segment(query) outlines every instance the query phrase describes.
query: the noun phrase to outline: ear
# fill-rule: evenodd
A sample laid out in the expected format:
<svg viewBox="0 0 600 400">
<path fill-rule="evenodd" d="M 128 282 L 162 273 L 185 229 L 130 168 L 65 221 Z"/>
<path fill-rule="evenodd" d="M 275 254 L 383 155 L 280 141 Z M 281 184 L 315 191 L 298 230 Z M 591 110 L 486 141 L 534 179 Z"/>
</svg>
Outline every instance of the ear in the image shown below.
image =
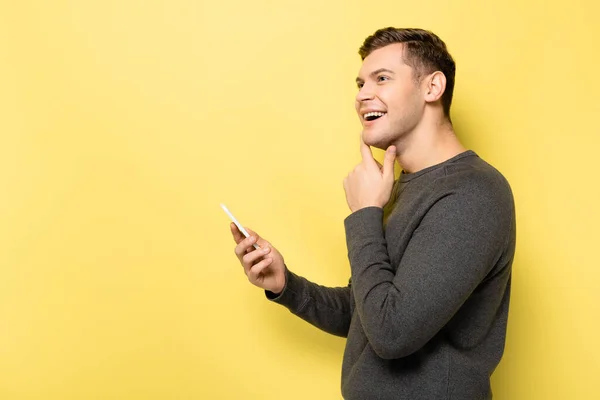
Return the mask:
<svg viewBox="0 0 600 400">
<path fill-rule="evenodd" d="M 444 74 L 440 71 L 436 71 L 428 76 L 423 80 L 426 86 L 424 87 L 425 99 L 429 103 L 438 101 L 442 96 L 445 90 L 446 84 L 446 78 Z"/>
</svg>

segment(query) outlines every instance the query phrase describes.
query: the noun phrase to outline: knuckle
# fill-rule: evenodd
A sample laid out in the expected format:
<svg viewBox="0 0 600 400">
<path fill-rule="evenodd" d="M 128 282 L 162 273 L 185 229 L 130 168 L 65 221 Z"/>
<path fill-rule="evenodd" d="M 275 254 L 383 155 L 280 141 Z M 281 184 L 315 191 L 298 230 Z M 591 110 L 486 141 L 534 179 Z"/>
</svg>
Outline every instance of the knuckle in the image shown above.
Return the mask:
<svg viewBox="0 0 600 400">
<path fill-rule="evenodd" d="M 266 265 L 264 262 L 262 262 L 258 264 L 253 268 L 255 270 L 253 271 L 256 275 L 258 278 L 258 275 L 262 272 Z"/>
<path fill-rule="evenodd" d="M 254 277 L 254 273 L 253 268 L 252 266 L 248 266 L 250 267 L 246 268 L 246 274 L 250 280 L 251 279 Z"/>
<path fill-rule="evenodd" d="M 246 255 L 242 257 L 242 263 L 245 268 L 249 269 L 252 265 L 251 259 L 249 258 L 249 254 L 246 254 Z"/>
<path fill-rule="evenodd" d="M 250 268 L 248 276 L 251 281 L 256 281 L 260 273 L 260 271 L 259 264 L 257 264 Z"/>
</svg>

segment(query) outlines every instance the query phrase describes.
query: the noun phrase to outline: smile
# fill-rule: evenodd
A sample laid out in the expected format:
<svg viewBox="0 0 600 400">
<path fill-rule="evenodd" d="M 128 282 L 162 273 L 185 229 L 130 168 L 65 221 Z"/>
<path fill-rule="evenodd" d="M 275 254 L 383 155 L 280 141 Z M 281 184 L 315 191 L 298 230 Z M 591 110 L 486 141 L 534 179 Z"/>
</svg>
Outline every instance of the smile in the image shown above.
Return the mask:
<svg viewBox="0 0 600 400">
<path fill-rule="evenodd" d="M 365 114 L 364 113 L 363 118 L 367 121 L 372 121 L 377 119 L 385 115 L 387 113 L 383 112 L 369 112 Z"/>
</svg>

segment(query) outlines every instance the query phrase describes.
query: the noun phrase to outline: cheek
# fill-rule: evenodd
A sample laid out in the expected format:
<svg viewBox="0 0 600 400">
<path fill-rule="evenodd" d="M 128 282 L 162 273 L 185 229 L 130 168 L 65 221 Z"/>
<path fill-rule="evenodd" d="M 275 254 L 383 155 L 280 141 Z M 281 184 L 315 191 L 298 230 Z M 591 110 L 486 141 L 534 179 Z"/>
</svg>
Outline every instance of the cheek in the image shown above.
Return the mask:
<svg viewBox="0 0 600 400">
<path fill-rule="evenodd" d="M 388 96 L 388 104 L 389 110 L 393 110 L 394 113 L 400 115 L 405 115 L 414 113 L 417 109 L 419 105 L 418 98 L 417 94 L 405 88 L 399 88 Z"/>
<path fill-rule="evenodd" d="M 396 110 L 402 107 L 405 102 L 406 94 L 402 87 L 394 86 L 391 85 L 384 88 L 378 93 L 378 96 L 381 101 L 386 107 L 388 111 L 392 110 Z"/>
</svg>

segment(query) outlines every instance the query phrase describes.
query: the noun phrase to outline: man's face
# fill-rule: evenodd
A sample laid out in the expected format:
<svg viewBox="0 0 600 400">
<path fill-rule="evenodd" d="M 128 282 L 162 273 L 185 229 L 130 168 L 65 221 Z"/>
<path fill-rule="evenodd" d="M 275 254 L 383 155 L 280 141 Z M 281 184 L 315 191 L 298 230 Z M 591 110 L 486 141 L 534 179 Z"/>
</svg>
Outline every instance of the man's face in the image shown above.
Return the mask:
<svg viewBox="0 0 600 400">
<path fill-rule="evenodd" d="M 398 145 L 402 139 L 405 139 L 420 121 L 425 104 L 421 91 L 414 78 L 413 69 L 402 61 L 403 44 L 395 43 L 376 50 L 367 56 L 364 60 L 357 79 L 359 89 L 355 104 L 357 112 L 363 127 L 362 135 L 365 143 L 381 149 L 385 149 L 392 144 Z"/>
</svg>

